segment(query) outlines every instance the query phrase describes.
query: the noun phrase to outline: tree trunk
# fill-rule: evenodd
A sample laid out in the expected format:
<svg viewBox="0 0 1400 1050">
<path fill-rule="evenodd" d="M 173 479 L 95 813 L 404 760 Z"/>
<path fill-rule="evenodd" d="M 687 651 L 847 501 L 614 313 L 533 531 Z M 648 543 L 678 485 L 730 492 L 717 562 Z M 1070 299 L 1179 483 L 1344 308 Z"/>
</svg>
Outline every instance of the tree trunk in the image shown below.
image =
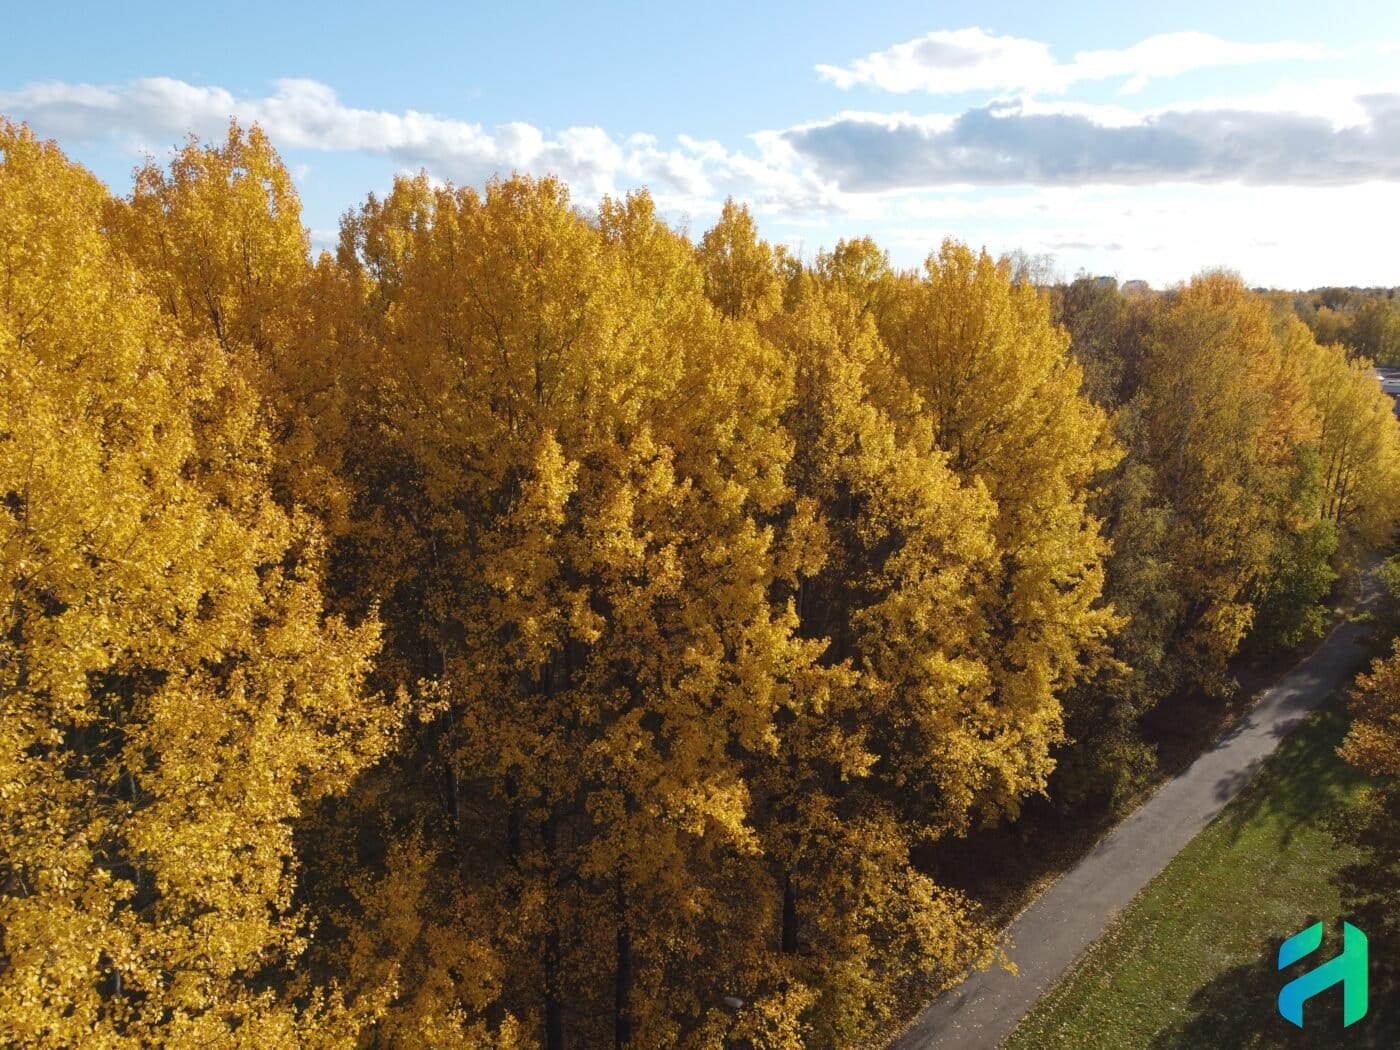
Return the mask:
<svg viewBox="0 0 1400 1050">
<path fill-rule="evenodd" d="M 626 900 L 622 874 L 620 869 L 616 876 L 617 932 L 615 986 L 615 1050 L 623 1050 L 632 1041 L 632 1021 L 630 1005 L 633 978 L 630 931 L 626 913 Z"/>
<path fill-rule="evenodd" d="M 798 945 L 796 891 L 795 884 L 790 873 L 785 876 L 782 917 L 781 952 L 790 955 L 796 954 Z"/>
<path fill-rule="evenodd" d="M 514 871 L 519 872 L 521 857 L 521 839 L 522 835 L 521 820 L 521 805 L 518 799 L 518 791 L 514 777 L 508 775 L 505 780 L 505 788 L 507 799 L 507 842 L 508 858 Z"/>
<path fill-rule="evenodd" d="M 545 954 L 545 996 L 546 1050 L 564 1050 L 565 1045 L 562 1002 L 559 986 L 560 952 L 558 929 L 551 929 L 546 937 Z"/>
<path fill-rule="evenodd" d="M 548 913 L 548 927 L 545 940 L 544 963 L 544 990 L 545 1004 L 546 1050 L 564 1050 L 565 1044 L 562 997 L 560 985 L 561 967 L 558 917 L 555 911 L 554 889 L 552 884 L 549 888 Z M 557 843 L 555 818 L 552 813 L 543 823 L 542 832 L 549 873 L 553 873 Z"/>
</svg>

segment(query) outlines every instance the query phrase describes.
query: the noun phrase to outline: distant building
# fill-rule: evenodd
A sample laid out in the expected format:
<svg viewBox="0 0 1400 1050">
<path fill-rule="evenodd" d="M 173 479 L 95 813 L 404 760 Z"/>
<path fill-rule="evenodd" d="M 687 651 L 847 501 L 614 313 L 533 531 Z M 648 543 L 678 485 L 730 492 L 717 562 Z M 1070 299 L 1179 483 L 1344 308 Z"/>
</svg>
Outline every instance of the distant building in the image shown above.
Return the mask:
<svg viewBox="0 0 1400 1050">
<path fill-rule="evenodd" d="M 1095 286 L 1098 288 L 1106 288 L 1116 286 L 1117 282 L 1115 277 L 1109 276 L 1099 276 L 1095 278 Z"/>
<path fill-rule="evenodd" d="M 1150 293 L 1151 287 L 1147 281 L 1138 279 L 1126 281 L 1122 286 L 1122 290 L 1125 295 L 1140 295 Z"/>
</svg>

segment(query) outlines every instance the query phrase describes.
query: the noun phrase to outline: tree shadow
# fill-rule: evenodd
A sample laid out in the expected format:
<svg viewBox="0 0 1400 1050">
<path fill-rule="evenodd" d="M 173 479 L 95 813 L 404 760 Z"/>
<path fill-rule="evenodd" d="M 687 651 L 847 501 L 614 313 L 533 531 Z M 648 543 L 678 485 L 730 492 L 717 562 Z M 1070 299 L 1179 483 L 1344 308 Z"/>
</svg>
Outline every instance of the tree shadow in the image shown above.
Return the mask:
<svg viewBox="0 0 1400 1050">
<path fill-rule="evenodd" d="M 1379 791 L 1365 798 L 1361 807 L 1344 816 L 1361 821 L 1352 825 L 1353 835 L 1339 834 L 1339 840 L 1356 846 L 1358 837 L 1364 853 L 1358 861 L 1341 867 L 1334 880 L 1342 898 L 1342 914 L 1368 936 L 1370 1007 L 1376 1025 L 1391 1034 L 1387 1046 L 1400 1047 L 1400 830 L 1395 819 L 1395 788 L 1389 792 Z M 1364 1023 L 1373 1023 L 1370 1015 Z"/>
<path fill-rule="evenodd" d="M 1219 798 L 1250 777 L 1254 778 L 1219 817 L 1235 841 L 1248 828 L 1264 820 L 1278 829 L 1280 847 L 1288 845 L 1299 828 L 1314 827 L 1343 801 L 1349 791 L 1367 779 L 1337 757 L 1336 750 L 1346 732 L 1347 721 L 1338 701 L 1333 698 L 1317 709 L 1309 719 L 1284 739 L 1262 768 L 1242 771 L 1216 785 Z"/>
<path fill-rule="evenodd" d="M 1150 1050 L 1253 1050 L 1334 1050 L 1340 1046 L 1360 1050 L 1391 1050 L 1400 1045 L 1400 1019 L 1394 981 L 1380 972 L 1378 962 L 1393 955 L 1394 946 L 1372 935 L 1370 944 L 1371 970 L 1370 1004 L 1367 1015 L 1348 1028 L 1343 1028 L 1341 988 L 1332 988 L 1309 1000 L 1304 1007 L 1304 1026 L 1301 1030 L 1283 1018 L 1277 1010 L 1277 994 L 1284 984 L 1309 968 L 1301 963 L 1281 973 L 1275 965 L 1284 935 L 1259 943 L 1255 961 L 1229 969 L 1196 991 L 1182 1016 L 1157 1034 L 1149 1044 Z M 1340 922 L 1329 923 L 1315 961 L 1321 964 L 1341 951 Z M 1299 923 L 1300 930 L 1316 919 L 1310 918 Z"/>
<path fill-rule="evenodd" d="M 1219 779 L 1215 786 L 1215 794 L 1217 801 L 1227 802 L 1244 788 L 1258 772 L 1263 764 L 1263 759 L 1256 759 L 1248 764 L 1245 768 L 1234 771 Z"/>
</svg>

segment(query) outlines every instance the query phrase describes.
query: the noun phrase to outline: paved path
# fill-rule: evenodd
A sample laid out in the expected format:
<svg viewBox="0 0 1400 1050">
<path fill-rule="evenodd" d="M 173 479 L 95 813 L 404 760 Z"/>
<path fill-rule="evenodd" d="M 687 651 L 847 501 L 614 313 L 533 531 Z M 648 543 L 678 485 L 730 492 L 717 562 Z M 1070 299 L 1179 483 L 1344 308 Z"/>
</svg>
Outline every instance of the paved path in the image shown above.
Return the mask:
<svg viewBox="0 0 1400 1050">
<path fill-rule="evenodd" d="M 1031 1007 L 1101 934 L 1111 919 L 1201 830 L 1248 781 L 1281 741 L 1311 710 L 1358 669 L 1364 651 L 1357 645 L 1368 626 L 1345 620 L 1315 650 L 1262 695 L 1258 702 L 1185 771 L 1167 783 L 1109 834 L 1086 857 L 1039 896 L 1010 926 L 1008 954 L 1020 970 L 1017 977 L 998 967 L 973 975 L 935 1000 L 891 1046 L 891 1050 L 992 1050 L 1008 1037 Z"/>
</svg>

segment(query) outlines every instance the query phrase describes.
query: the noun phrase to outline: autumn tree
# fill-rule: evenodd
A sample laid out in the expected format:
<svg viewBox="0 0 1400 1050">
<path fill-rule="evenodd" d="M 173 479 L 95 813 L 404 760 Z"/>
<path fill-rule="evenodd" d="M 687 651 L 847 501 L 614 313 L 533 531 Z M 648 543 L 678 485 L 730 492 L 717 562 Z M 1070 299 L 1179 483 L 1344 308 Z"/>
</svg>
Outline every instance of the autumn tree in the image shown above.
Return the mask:
<svg viewBox="0 0 1400 1050">
<path fill-rule="evenodd" d="M 1095 278 L 1081 275 L 1069 284 L 1055 286 L 1050 292 L 1054 318 L 1070 335 L 1071 351 L 1083 370 L 1083 390 L 1096 404 L 1111 410 L 1131 400 L 1139 385 L 1147 324 L 1155 305 L 1153 298 L 1127 297 L 1115 283 L 1102 284 Z"/>
<path fill-rule="evenodd" d="M 1400 892 L 1400 750 L 1400 643 L 1390 653 L 1373 661 L 1368 673 L 1358 677 L 1349 702 L 1353 721 L 1340 750 L 1341 756 L 1362 772 L 1378 779 L 1364 791 L 1358 804 L 1336 817 L 1335 828 L 1338 840 L 1361 853 L 1361 861 L 1342 870 L 1339 880 L 1345 906 L 1373 939 L 1373 943 L 1396 943 L 1400 929 L 1393 903 Z M 1384 1022 L 1393 1015 L 1400 985 L 1400 967 L 1389 953 L 1374 953 L 1372 967 L 1372 1004 L 1380 1010 L 1375 1020 Z"/>
<path fill-rule="evenodd" d="M 1156 748 L 1143 737 L 1141 721 L 1156 704 L 1183 686 L 1174 651 L 1182 610 L 1174 575 L 1175 557 L 1171 545 L 1173 514 L 1170 503 L 1156 490 L 1152 468 L 1130 456 L 1107 475 L 1091 507 L 1102 516 L 1113 547 L 1105 565 L 1105 596 L 1124 623 L 1111 640 L 1111 655 L 1064 696 L 1067 746 L 1059 752 L 1050 796 L 1062 810 L 1072 810 L 1097 797 L 1119 805 L 1150 780 L 1157 768 Z M 1129 411 L 1116 415 L 1116 433 L 1126 446 L 1133 443 L 1134 419 Z"/>
<path fill-rule="evenodd" d="M 913 847 L 965 826 L 968 812 L 998 763 L 981 736 L 995 717 L 991 674 L 978 644 L 986 627 L 982 607 L 995 570 L 991 503 L 984 489 L 960 483 L 878 333 L 869 306 L 884 269 L 877 254 L 859 258 L 843 246 L 794 288 L 791 308 L 762 327 L 766 338 L 782 351 L 795 377 L 782 422 L 793 443 L 779 592 L 796 612 L 799 633 L 819 647 L 820 660 L 778 710 L 776 750 L 752 772 L 760 802 L 755 815 L 774 873 L 779 961 L 775 991 L 812 995 L 806 1042 L 840 1046 L 868 1036 L 873 1022 L 891 1012 L 905 974 L 935 974 L 943 981 L 987 953 L 986 933 L 972 917 L 969 901 L 930 880 L 910 860 Z M 901 405 L 898 418 L 878 401 Z"/>
<path fill-rule="evenodd" d="M 1198 277 L 1161 304 L 1152 322 L 1141 387 L 1131 406 L 1138 427 L 1133 455 L 1152 470 L 1155 489 L 1172 510 L 1169 545 L 1173 553 L 1173 584 L 1183 602 L 1172 648 L 1184 683 L 1218 691 L 1229 687 L 1228 661 L 1255 626 L 1259 606 L 1276 582 L 1275 566 L 1311 539 L 1305 534 L 1317 519 L 1307 508 L 1315 487 L 1307 473 L 1316 467 L 1300 450 L 1317 438 L 1302 365 L 1284 351 L 1274 332 L 1267 303 L 1252 295 L 1233 274 L 1211 273 Z M 1310 559 L 1301 570 L 1309 573 L 1326 551 L 1310 548 L 1297 556 Z M 1294 611 L 1303 611 L 1320 596 L 1313 594 Z"/>
<path fill-rule="evenodd" d="M 873 239 L 866 237 L 839 241 L 832 250 L 818 253 L 812 268 L 813 274 L 822 287 L 838 289 L 858 314 L 869 314 L 876 319 L 887 312 L 897 293 L 898 282 L 887 252 L 881 250 Z"/>
<path fill-rule="evenodd" d="M 1369 359 L 1352 357 L 1340 345 L 1317 345 L 1301 322 L 1286 322 L 1282 337 L 1288 352 L 1300 360 L 1307 377 L 1309 395 L 1319 426 L 1317 447 L 1320 475 L 1320 515 L 1335 526 L 1347 562 L 1355 563 L 1360 555 L 1388 543 L 1400 514 L 1400 421 L 1395 417 L 1392 399 L 1382 391 Z"/>
<path fill-rule="evenodd" d="M 809 657 L 785 610 L 768 601 L 772 537 L 758 521 L 782 496 L 786 444 L 777 423 L 782 371 L 751 335 L 727 330 L 703 296 L 704 276 L 684 242 L 657 220 L 646 195 L 604 203 L 595 226 L 575 212 L 557 181 L 514 178 L 475 192 L 405 180 L 348 223 L 343 258 L 363 268 L 383 372 L 377 404 L 385 446 L 350 454 L 395 482 L 367 496 L 364 526 L 399 552 L 388 563 L 400 577 L 376 577 L 400 599 L 393 633 L 417 656 L 402 665 L 425 678 L 424 734 L 401 765 L 421 803 L 406 825 L 440 855 L 438 893 L 422 901 L 423 946 L 462 926 L 478 929 L 504 962 L 504 1003 L 554 1047 L 572 1037 L 644 1045 L 673 1041 L 683 1026 L 704 1026 L 745 953 L 695 968 L 705 932 L 752 907 L 724 879 L 756 851 L 740 754 L 764 748 L 780 687 Z M 443 957 L 435 981 L 446 988 L 466 978 L 463 962 Z M 411 1030 L 417 1007 L 397 1022 Z"/>
<path fill-rule="evenodd" d="M 356 1045 L 358 1030 L 378 1009 L 371 996 L 354 1005 L 297 966 L 313 931 L 296 899 L 300 864 L 293 833 L 298 816 L 319 799 L 342 790 L 385 751 L 398 712 L 363 687 L 380 635 L 372 620 L 356 626 L 323 615 L 316 552 L 322 541 L 312 520 L 280 508 L 270 492 L 273 447 L 261 425 L 257 390 L 218 340 L 181 333 L 102 232 L 109 198 L 96 179 L 23 129 L 5 123 L 0 128 L 0 545 L 7 591 L 0 634 L 0 930 L 0 1032 L 11 1045 Z"/>
<path fill-rule="evenodd" d="M 748 207 L 729 198 L 724 204 L 720 218 L 702 237 L 698 246 L 697 257 L 704 276 L 706 294 L 719 311 L 730 319 L 749 318 L 761 321 L 778 311 L 782 303 L 783 255 L 757 236 L 756 226 Z"/>
<path fill-rule="evenodd" d="M 1155 702 L 1189 689 L 1225 690 L 1240 646 L 1287 646 L 1318 630 L 1332 578 L 1388 538 L 1400 513 L 1400 430 L 1368 367 L 1224 273 L 1131 301 L 1089 280 L 1047 289 L 1027 256 L 996 260 L 951 241 L 905 273 L 869 238 L 843 241 L 807 263 L 762 240 L 748 207 L 730 200 L 697 244 L 666 226 L 645 191 L 579 210 L 558 179 L 510 176 L 473 190 L 410 175 L 344 216 L 337 252 L 312 260 L 293 182 L 263 132 L 233 125 L 218 143 L 187 142 L 166 168 L 148 162 L 122 201 L 24 129 L 0 126 L 0 554 L 9 591 L 0 636 L 0 1034 L 15 1045 L 671 1046 L 835 1047 L 867 1043 L 914 989 L 937 987 L 996 954 L 974 900 L 931 875 L 977 826 L 1018 819 L 1026 799 L 1050 791 L 1064 807 L 1129 796 L 1153 771 L 1141 720 Z M 1362 682 L 1348 757 L 1385 773 L 1387 663 Z M 1339 288 L 1316 299 L 1359 326 L 1365 295 Z"/>
<path fill-rule="evenodd" d="M 1348 344 L 1356 355 L 1385 364 L 1394 364 L 1400 361 L 1400 308 L 1392 298 L 1371 298 L 1357 310 L 1347 333 Z"/>
<path fill-rule="evenodd" d="M 191 137 L 164 169 L 150 161 L 137 171 L 131 196 L 108 207 L 108 223 L 114 245 L 124 254 L 168 315 L 186 336 L 212 340 L 236 360 L 259 392 L 262 418 L 278 447 L 273 467 L 274 490 L 284 505 L 300 504 L 313 510 L 334 534 L 343 527 L 348 497 L 344 466 L 334 457 L 351 394 L 344 384 L 345 369 L 330 356 L 343 324 L 355 315 L 347 307 L 348 292 L 328 257 L 313 267 L 293 180 L 263 131 L 256 125 L 246 131 L 232 121 L 223 143 L 205 144 Z"/>
<path fill-rule="evenodd" d="M 1107 372 L 1122 376 L 1107 404 L 1116 404 L 1115 429 L 1130 453 L 1097 498 L 1115 547 L 1108 563 L 1107 594 L 1128 622 L 1113 642 L 1116 659 L 1072 695 L 1069 732 L 1079 743 L 1065 754 L 1056 788 L 1062 804 L 1074 804 L 1083 790 L 1123 797 L 1151 771 L 1153 757 L 1136 724 L 1158 700 L 1190 687 L 1225 687 L 1227 660 L 1246 639 L 1255 650 L 1294 645 L 1322 629 L 1332 581 L 1388 537 L 1395 521 L 1391 462 L 1396 427 L 1367 361 L 1352 360 L 1342 347 L 1319 346 L 1293 315 L 1293 298 L 1250 294 L 1228 277 L 1214 274 L 1158 298 L 1104 305 L 1105 290 L 1085 280 L 1061 290 L 1058 307 L 1072 335 L 1076 356 L 1103 362 Z M 1204 678 L 1197 646 L 1203 636 L 1187 597 L 1209 586 L 1232 588 L 1248 628 L 1223 638 Z M 1231 555 L 1209 567 L 1200 560 L 1204 548 L 1232 536 Z M 1228 513 L 1229 524 L 1201 525 L 1197 515 Z"/>
<path fill-rule="evenodd" d="M 1104 413 L 1080 393 L 1082 372 L 1068 351 L 1068 336 L 1051 323 L 1047 298 L 1030 284 L 1013 284 L 1006 266 L 951 241 L 927 260 L 924 276 L 904 278 L 896 301 L 879 321 L 879 329 L 927 415 L 935 441 L 964 485 L 983 488 L 996 507 L 992 523 L 996 568 L 980 609 L 988 624 L 980 638 L 995 700 L 978 730 L 988 769 L 973 797 L 974 808 L 985 815 L 1015 814 L 1023 796 L 1042 789 L 1052 764 L 1049 749 L 1062 738 L 1061 695 L 1106 656 L 1106 641 L 1121 621 L 1101 600 L 1107 545 L 1088 504 L 1096 477 L 1121 458 Z"/>
</svg>

